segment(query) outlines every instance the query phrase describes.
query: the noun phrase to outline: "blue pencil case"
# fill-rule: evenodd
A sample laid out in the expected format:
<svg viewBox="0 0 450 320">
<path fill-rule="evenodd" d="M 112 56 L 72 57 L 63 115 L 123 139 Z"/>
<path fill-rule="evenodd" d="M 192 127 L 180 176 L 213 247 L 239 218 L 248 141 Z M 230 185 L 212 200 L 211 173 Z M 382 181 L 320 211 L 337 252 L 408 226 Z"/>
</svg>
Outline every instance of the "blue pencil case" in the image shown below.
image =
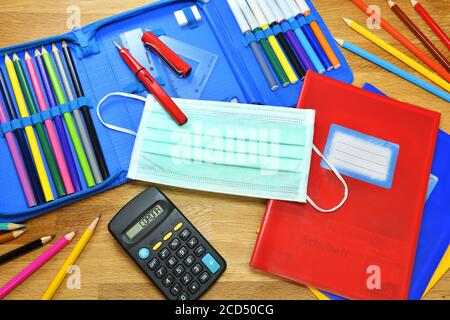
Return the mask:
<svg viewBox="0 0 450 320">
<path fill-rule="evenodd" d="M 148 93 L 123 61 L 114 45 L 113 40 L 120 40 L 128 46 L 134 55 L 143 55 L 143 62 L 163 88 L 173 97 L 220 101 L 237 101 L 242 103 L 276 105 L 286 107 L 295 107 L 302 86 L 302 82 L 275 91 L 271 91 L 253 53 L 247 44 L 248 40 L 242 33 L 226 1 L 222 0 L 199 0 L 195 1 L 163 0 L 93 23 L 65 34 L 0 49 L 0 59 L 4 60 L 5 55 L 15 53 L 23 60 L 25 50 L 32 51 L 43 46 L 50 52 L 53 42 L 61 49 L 61 41 L 67 41 L 71 50 L 85 96 L 65 105 L 56 107 L 51 113 L 39 113 L 31 118 L 0 126 L 0 222 L 23 221 L 125 183 L 134 141 L 133 137 L 106 129 L 99 121 L 94 110 L 98 102 L 107 94 L 119 91 L 144 95 Z M 83 180 L 83 191 L 32 208 L 28 207 L 3 133 L 19 129 L 28 123 L 41 122 L 65 110 L 74 110 L 83 105 L 89 106 L 110 175 L 105 181 L 89 189 Z M 192 65 L 193 69 L 189 79 L 179 79 L 155 54 L 140 52 L 133 34 L 146 29 L 150 30 Z M 103 115 L 105 121 L 123 127 L 138 129 L 144 104 L 128 99 L 118 98 L 105 103 Z M 338 48 L 325 24 L 311 2 L 307 0 L 312 12 L 312 18 L 317 21 L 341 63 L 342 67 L 325 74 L 350 84 L 354 78 L 348 64 Z M 174 13 L 181 10 L 186 16 L 186 26 L 180 26 L 175 18 Z M 201 19 L 197 19 L 190 10 L 191 6 L 197 6 Z M 3 61 L 0 67 L 6 76 L 7 74 Z M 78 174 L 83 177 L 81 169 L 77 163 Z M 54 182 L 50 181 L 55 195 Z"/>
</svg>

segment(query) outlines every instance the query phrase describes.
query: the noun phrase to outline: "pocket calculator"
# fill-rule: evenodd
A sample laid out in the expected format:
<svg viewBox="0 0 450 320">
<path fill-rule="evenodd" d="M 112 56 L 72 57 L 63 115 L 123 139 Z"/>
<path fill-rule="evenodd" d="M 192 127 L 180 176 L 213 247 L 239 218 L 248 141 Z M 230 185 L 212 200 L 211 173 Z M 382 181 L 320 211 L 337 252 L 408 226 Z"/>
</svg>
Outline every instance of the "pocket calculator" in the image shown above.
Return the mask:
<svg viewBox="0 0 450 320">
<path fill-rule="evenodd" d="M 145 191 L 129 202 L 111 221 L 108 227 L 110 232 L 128 254 L 142 270 L 169 300 L 194 300 L 198 298 L 209 289 L 226 269 L 226 262 L 210 244 L 179 210 L 161 191 L 153 187 Z"/>
</svg>

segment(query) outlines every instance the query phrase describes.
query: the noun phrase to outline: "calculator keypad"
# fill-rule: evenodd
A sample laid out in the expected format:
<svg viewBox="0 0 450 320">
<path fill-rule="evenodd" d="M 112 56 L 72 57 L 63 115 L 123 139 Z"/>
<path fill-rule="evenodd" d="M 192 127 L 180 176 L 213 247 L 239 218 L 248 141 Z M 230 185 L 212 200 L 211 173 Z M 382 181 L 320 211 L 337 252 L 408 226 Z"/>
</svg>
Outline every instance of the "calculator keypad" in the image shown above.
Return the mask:
<svg viewBox="0 0 450 320">
<path fill-rule="evenodd" d="M 177 223 L 178 230 L 172 229 L 172 231 L 164 233 L 161 240 L 163 245 L 157 245 L 157 250 L 152 251 L 153 255 L 147 264 L 148 268 L 160 282 L 164 288 L 167 288 L 168 295 L 169 299 L 186 300 L 196 298 L 204 286 L 208 286 L 212 284 L 213 275 L 223 268 L 220 264 L 206 247 L 208 243 L 201 240 L 195 232 L 186 226 L 186 223 Z"/>
</svg>

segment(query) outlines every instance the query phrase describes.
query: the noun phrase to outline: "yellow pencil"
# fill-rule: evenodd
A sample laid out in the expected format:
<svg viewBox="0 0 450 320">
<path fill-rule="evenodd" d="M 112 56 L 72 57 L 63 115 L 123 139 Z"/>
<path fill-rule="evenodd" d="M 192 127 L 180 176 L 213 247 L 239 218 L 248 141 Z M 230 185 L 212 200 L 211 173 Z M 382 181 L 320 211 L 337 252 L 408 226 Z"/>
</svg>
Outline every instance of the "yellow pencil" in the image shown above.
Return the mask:
<svg viewBox="0 0 450 320">
<path fill-rule="evenodd" d="M 60 269 L 44 294 L 41 298 L 41 300 L 51 300 L 57 290 L 63 281 L 69 269 L 75 262 L 82 252 L 92 236 L 99 221 L 100 216 L 93 221 L 85 231 L 69 256 Z"/>
<path fill-rule="evenodd" d="M 45 199 L 48 202 L 54 200 L 54 196 L 52 191 L 47 173 L 44 164 L 33 127 L 29 126 L 24 127 L 26 134 L 31 151 L 35 164 L 43 191 Z M 7 54 L 5 57 L 5 63 L 6 67 L 10 80 L 16 100 L 19 111 L 22 118 L 29 117 L 29 115 L 26 104 L 24 98 L 13 63 Z"/>
<path fill-rule="evenodd" d="M 349 19 L 343 18 L 344 22 L 352 29 L 363 36 L 383 49 L 421 74 L 446 90 L 450 92 L 450 84 L 446 81 L 412 59 L 384 41 L 354 21 Z"/>
<path fill-rule="evenodd" d="M 429 292 L 445 274 L 450 268 L 450 246 L 449 246 L 433 275 L 424 293 L 423 294 L 422 298 L 429 293 Z"/>
</svg>

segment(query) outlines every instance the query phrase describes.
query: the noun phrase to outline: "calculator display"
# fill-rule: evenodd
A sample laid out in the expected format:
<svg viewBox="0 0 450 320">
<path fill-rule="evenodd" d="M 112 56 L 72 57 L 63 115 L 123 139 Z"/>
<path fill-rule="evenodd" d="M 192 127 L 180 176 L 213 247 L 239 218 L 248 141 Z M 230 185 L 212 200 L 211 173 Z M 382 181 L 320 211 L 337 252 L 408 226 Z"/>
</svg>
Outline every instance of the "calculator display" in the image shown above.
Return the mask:
<svg viewBox="0 0 450 320">
<path fill-rule="evenodd" d="M 135 224 L 128 229 L 125 234 L 131 240 L 133 240 L 136 236 L 153 222 L 157 217 L 161 215 L 164 211 L 161 205 L 157 204 L 144 212 L 143 214 L 136 224 Z"/>
</svg>

